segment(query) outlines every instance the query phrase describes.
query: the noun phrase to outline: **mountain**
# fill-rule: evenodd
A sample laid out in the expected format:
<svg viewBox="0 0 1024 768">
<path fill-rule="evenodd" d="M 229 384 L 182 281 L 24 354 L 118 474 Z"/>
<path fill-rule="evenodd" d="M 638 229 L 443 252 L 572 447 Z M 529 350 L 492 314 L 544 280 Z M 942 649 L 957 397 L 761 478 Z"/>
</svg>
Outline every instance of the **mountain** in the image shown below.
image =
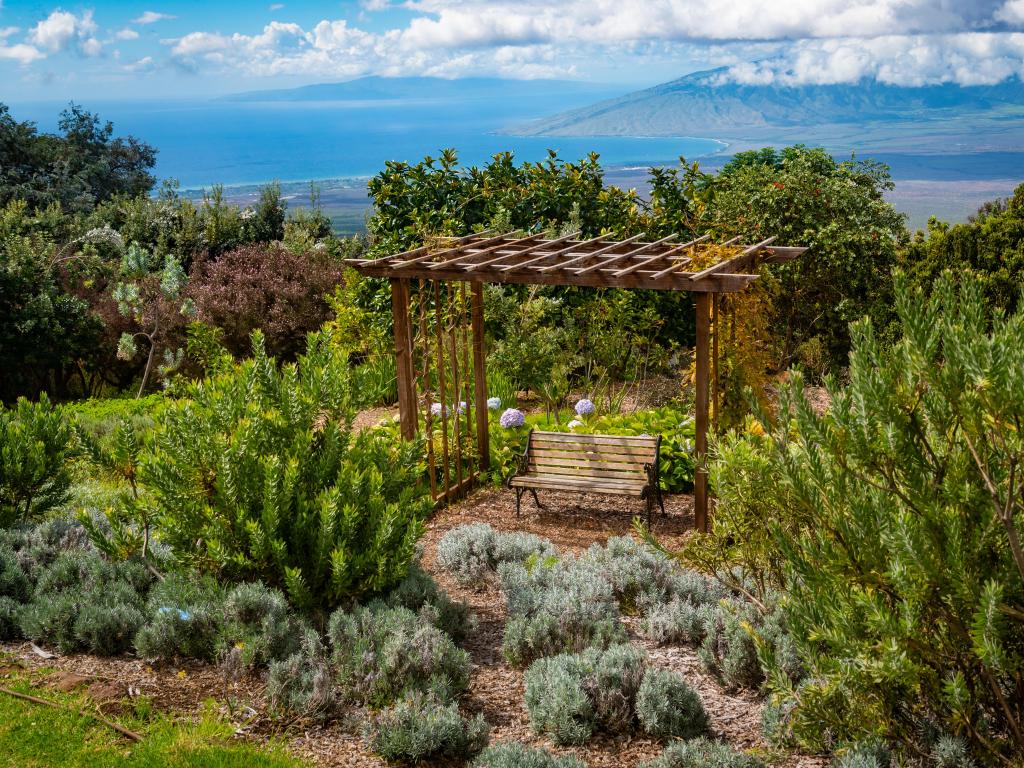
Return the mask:
<svg viewBox="0 0 1024 768">
<path fill-rule="evenodd" d="M 507 132 L 519 135 L 552 136 L 699 136 L 721 138 L 740 145 L 791 141 L 816 142 L 835 147 L 855 146 L 867 140 L 874 147 L 923 149 L 919 142 L 936 149 L 945 142 L 966 143 L 983 141 L 986 149 L 1019 149 L 1024 138 L 1024 84 L 1016 77 L 996 85 L 964 87 L 953 84 L 907 87 L 893 86 L 869 80 L 851 84 L 787 86 L 738 84 L 725 79 L 725 68 L 688 74 L 680 79 L 512 127 Z"/>
<path fill-rule="evenodd" d="M 623 88 L 606 84 L 564 80 L 517 80 L 497 78 L 472 78 L 450 79 L 431 77 L 391 77 L 369 76 L 342 82 L 317 84 L 288 89 L 252 91 L 224 96 L 221 100 L 241 102 L 364 101 L 487 101 L 541 98 L 549 99 L 568 98 L 579 103 L 620 94 Z"/>
</svg>

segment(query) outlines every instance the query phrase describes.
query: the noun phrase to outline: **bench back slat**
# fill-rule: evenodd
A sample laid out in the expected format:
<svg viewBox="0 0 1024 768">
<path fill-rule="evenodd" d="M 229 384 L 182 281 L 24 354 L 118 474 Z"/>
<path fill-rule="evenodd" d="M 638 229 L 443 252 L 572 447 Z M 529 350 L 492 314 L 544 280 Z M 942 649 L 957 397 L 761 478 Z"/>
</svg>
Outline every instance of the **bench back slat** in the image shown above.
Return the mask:
<svg viewBox="0 0 1024 768">
<path fill-rule="evenodd" d="M 638 484 L 642 485 L 647 482 L 646 465 L 653 463 L 657 457 L 658 438 L 653 437 L 618 436 L 614 435 L 581 435 L 533 431 L 530 437 L 527 472 L 531 474 L 563 476 L 568 480 L 573 477 L 592 479 L 599 482 Z"/>
</svg>

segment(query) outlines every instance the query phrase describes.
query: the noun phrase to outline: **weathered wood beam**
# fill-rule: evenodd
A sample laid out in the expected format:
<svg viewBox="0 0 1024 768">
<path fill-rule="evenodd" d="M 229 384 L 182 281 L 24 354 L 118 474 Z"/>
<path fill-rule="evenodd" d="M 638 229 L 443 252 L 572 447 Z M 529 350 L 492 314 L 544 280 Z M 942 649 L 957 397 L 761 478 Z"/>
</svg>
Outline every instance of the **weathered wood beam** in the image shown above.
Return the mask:
<svg viewBox="0 0 1024 768">
<path fill-rule="evenodd" d="M 531 259 L 525 261 L 498 266 L 496 269 L 503 272 L 510 272 L 522 269 L 535 263 L 551 258 L 570 253 L 578 248 L 605 240 L 606 236 L 602 235 L 597 237 L 571 245 L 555 251 L 541 254 Z"/>
<path fill-rule="evenodd" d="M 616 254 L 609 257 L 596 264 L 585 267 L 580 269 L 574 270 L 577 274 L 584 274 L 599 269 L 604 269 L 622 260 L 635 257 L 651 249 L 664 244 L 676 237 L 677 233 L 673 233 L 668 236 L 644 245 L 621 254 Z"/>
<path fill-rule="evenodd" d="M 707 455 L 709 419 L 709 366 L 710 316 L 711 294 L 701 293 L 695 297 L 696 317 L 695 382 L 696 386 L 695 407 L 695 453 L 694 500 L 695 528 L 699 531 L 708 532 L 708 488 Z"/>
<path fill-rule="evenodd" d="M 515 232 L 513 231 L 490 237 L 474 242 L 469 242 L 481 236 L 478 234 L 462 237 L 454 240 L 455 245 L 439 250 L 432 250 L 431 246 L 422 246 L 405 254 L 400 254 L 393 258 L 397 259 L 401 257 L 417 254 L 411 258 L 406 258 L 401 261 L 392 261 L 389 266 L 393 268 L 400 268 L 439 257 L 447 256 L 461 251 L 464 247 L 477 246 L 485 246 L 495 242 L 509 238 Z"/>
<path fill-rule="evenodd" d="M 397 379 L 400 415 L 400 429 L 402 437 L 406 440 L 414 440 L 418 421 L 416 409 L 412 353 L 412 337 L 410 329 L 409 298 L 409 279 L 391 279 L 391 292 L 394 328 L 394 337 L 397 366 Z"/>
<path fill-rule="evenodd" d="M 477 244 L 467 244 L 459 247 L 464 252 L 453 258 L 438 262 L 432 262 L 428 265 L 430 269 L 436 269 L 450 266 L 469 259 L 473 259 L 482 255 L 486 255 L 505 248 L 513 248 L 519 245 L 532 242 L 541 237 L 541 233 L 536 234 L 499 243 L 495 245 L 466 253 L 464 251 L 468 249 L 475 248 Z"/>
<path fill-rule="evenodd" d="M 692 247 L 710 238 L 707 234 L 688 242 L 675 246 L 667 252 L 649 257 L 620 270 L 615 273 L 615 277 L 622 277 L 638 271 L 651 264 L 662 259 L 667 259 L 683 251 L 687 248 Z"/>
<path fill-rule="evenodd" d="M 535 270 L 541 272 L 548 272 L 555 269 L 564 269 L 573 264 L 591 258 L 598 257 L 605 253 L 612 251 L 619 247 L 632 243 L 640 239 L 645 233 L 641 233 L 621 241 L 616 242 L 592 252 L 582 254 L 566 261 L 540 267 L 534 267 Z"/>
<path fill-rule="evenodd" d="M 747 262 L 754 258 L 760 250 L 775 240 L 777 236 L 773 236 L 746 248 L 735 256 L 712 265 L 703 270 L 692 275 L 691 280 L 696 281 L 718 272 L 734 272 L 739 268 L 747 268 Z"/>
<path fill-rule="evenodd" d="M 572 239 L 581 233 L 577 231 L 553 240 L 543 242 L 529 247 L 524 250 L 516 252 L 512 254 L 499 252 L 506 248 L 497 248 L 499 255 L 493 257 L 481 262 L 474 262 L 463 267 L 467 273 L 486 267 L 494 265 L 500 265 L 500 263 L 511 256 L 523 256 L 531 254 L 555 244 L 559 244 L 565 241 Z"/>
<path fill-rule="evenodd" d="M 479 466 L 482 472 L 489 470 L 489 427 L 487 402 L 488 396 L 486 374 L 486 356 L 484 326 L 484 307 L 483 282 L 472 282 L 471 309 L 472 343 L 474 374 L 476 417 L 476 437 L 479 456 Z"/>
</svg>

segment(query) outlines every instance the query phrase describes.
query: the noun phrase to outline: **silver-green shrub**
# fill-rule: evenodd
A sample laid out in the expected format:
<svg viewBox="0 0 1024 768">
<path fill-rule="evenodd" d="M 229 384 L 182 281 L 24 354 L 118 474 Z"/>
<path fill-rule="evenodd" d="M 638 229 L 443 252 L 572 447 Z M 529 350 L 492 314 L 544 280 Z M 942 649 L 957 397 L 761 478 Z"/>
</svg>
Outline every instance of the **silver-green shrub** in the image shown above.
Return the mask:
<svg viewBox="0 0 1024 768">
<path fill-rule="evenodd" d="M 620 619 L 618 603 L 611 586 L 593 567 L 576 560 L 532 562 L 529 567 L 513 563 L 502 563 L 498 569 L 509 612 L 502 649 L 509 662 L 515 665 L 524 665 L 540 657 L 582 650 L 589 647 L 605 648 L 613 644 L 627 641 L 627 636 Z"/>
<path fill-rule="evenodd" d="M 271 711 L 278 715 L 320 721 L 330 716 L 335 708 L 336 698 L 327 652 L 318 633 L 311 628 L 306 628 L 301 634 L 298 650 L 286 659 L 270 663 L 267 684 L 267 694 Z"/>
<path fill-rule="evenodd" d="M 21 631 L 19 623 L 19 616 L 20 604 L 11 598 L 4 596 L 0 596 L 0 641 L 16 640 L 21 638 Z"/>
<path fill-rule="evenodd" d="M 184 658 L 210 661 L 216 657 L 218 639 L 223 625 L 223 593 L 212 579 L 174 573 L 152 587 L 147 603 L 148 618 L 135 637 L 135 646 L 138 654 L 144 658 L 169 660 L 176 658 Z"/>
<path fill-rule="evenodd" d="M 891 754 L 887 746 L 880 740 L 871 739 L 856 743 L 836 757 L 832 765 L 836 768 L 889 768 L 891 761 Z"/>
<path fill-rule="evenodd" d="M 451 600 L 419 563 L 414 560 L 406 578 L 382 597 L 381 601 L 388 607 L 403 607 L 419 614 L 457 641 L 463 638 L 472 625 L 468 608 L 464 603 Z"/>
<path fill-rule="evenodd" d="M 222 654 L 235 648 L 239 649 L 242 663 L 246 666 L 263 666 L 274 660 L 287 658 L 297 651 L 300 638 L 300 621 L 291 613 L 287 598 L 278 590 L 269 588 L 259 583 L 249 583 L 236 586 L 227 594 L 223 602 L 223 624 L 218 639 L 218 649 Z"/>
<path fill-rule="evenodd" d="M 679 673 L 659 668 L 648 668 L 636 696 L 636 714 L 645 731 L 653 737 L 661 739 L 675 738 L 690 739 L 705 733 L 708 728 L 708 717 L 698 694 Z"/>
<path fill-rule="evenodd" d="M 20 565 L 13 549 L 5 545 L 0 545 L 0 597 L 8 598 L 20 604 L 28 599 L 31 586 L 28 579 Z"/>
<path fill-rule="evenodd" d="M 586 764 L 574 755 L 556 755 L 543 748 L 532 747 L 516 742 L 501 742 L 487 747 L 472 764 L 473 768 L 586 768 Z"/>
<path fill-rule="evenodd" d="M 373 752 L 390 761 L 409 763 L 442 760 L 466 760 L 478 754 L 486 744 L 490 728 L 480 714 L 470 720 L 462 717 L 456 704 L 438 700 L 431 696 L 415 692 L 378 714 L 371 722 L 367 730 L 367 740 Z"/>
<path fill-rule="evenodd" d="M 960 738 L 944 735 L 938 739 L 932 750 L 930 757 L 934 768 L 974 768 L 975 764 L 969 755 L 965 742 Z"/>
<path fill-rule="evenodd" d="M 594 543 L 580 558 L 580 562 L 592 568 L 609 582 L 623 610 L 630 613 L 637 611 L 643 594 L 653 592 L 668 594 L 676 569 L 671 560 L 663 554 L 629 537 L 610 537 L 604 546 Z"/>
<path fill-rule="evenodd" d="M 347 612 L 339 608 L 330 619 L 328 634 L 332 651 L 333 674 L 343 698 L 377 707 L 387 705 L 410 691 L 430 692 L 446 702 L 467 688 L 470 672 L 469 654 L 456 647 L 450 636 L 406 608 L 389 608 L 376 604 Z"/>
<path fill-rule="evenodd" d="M 542 559 L 555 556 L 557 552 L 551 542 L 531 534 L 519 532 L 499 532 L 487 523 L 475 523 L 457 527 L 447 532 L 437 544 L 437 564 L 451 575 L 460 585 L 476 587 L 484 584 L 493 577 L 499 565 L 506 562 L 522 563 L 535 556 Z"/>
<path fill-rule="evenodd" d="M 70 550 L 62 553 L 40 573 L 29 603 L 17 611 L 22 634 L 35 642 L 56 646 L 63 652 L 87 651 L 102 655 L 116 655 L 128 649 L 136 632 L 144 619 L 142 608 L 151 577 L 141 564 L 135 562 L 111 563 L 104 560 L 94 551 Z"/>
<path fill-rule="evenodd" d="M 597 728 L 613 732 L 628 731 L 636 721 L 636 697 L 644 675 L 645 655 L 641 649 L 626 644 L 613 646 L 605 650 L 590 647 L 578 654 L 565 654 L 539 659 L 532 664 L 525 674 L 526 693 L 525 700 L 532 728 L 539 734 L 548 734 L 557 744 L 584 744 Z"/>
<path fill-rule="evenodd" d="M 709 617 L 706 627 L 706 635 L 697 654 L 706 669 L 715 676 L 731 691 L 741 687 L 758 688 L 766 677 L 757 653 L 757 646 L 747 626 L 753 626 L 758 620 L 757 610 L 751 605 L 734 599 L 722 602 Z"/>
<path fill-rule="evenodd" d="M 675 643 L 698 644 L 704 640 L 708 623 L 713 617 L 715 606 L 708 604 L 694 604 L 683 598 L 675 597 L 666 602 L 654 604 L 645 611 L 639 627 L 641 635 L 662 645 Z"/>
<path fill-rule="evenodd" d="M 743 752 L 736 751 L 726 744 L 700 737 L 687 741 L 677 741 L 668 746 L 663 753 L 652 761 L 640 764 L 639 768 L 760 768 L 764 765 L 759 759 Z"/>
</svg>

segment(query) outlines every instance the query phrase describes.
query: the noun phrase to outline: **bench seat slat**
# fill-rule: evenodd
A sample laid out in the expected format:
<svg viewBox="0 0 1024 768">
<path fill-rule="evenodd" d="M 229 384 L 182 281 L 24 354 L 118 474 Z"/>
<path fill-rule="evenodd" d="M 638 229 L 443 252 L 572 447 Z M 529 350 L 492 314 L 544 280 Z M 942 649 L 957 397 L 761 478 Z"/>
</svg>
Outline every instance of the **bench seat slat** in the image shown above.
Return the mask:
<svg viewBox="0 0 1024 768">
<path fill-rule="evenodd" d="M 545 455 L 537 456 L 531 453 L 530 457 L 530 465 L 545 466 L 579 467 L 583 470 L 607 470 L 645 474 L 645 467 L 648 463 L 633 460 L 620 462 L 613 460 L 609 461 L 602 458 L 592 458 L 588 456 L 574 456 L 567 454 L 556 456 Z"/>
<path fill-rule="evenodd" d="M 644 483 L 610 483 L 584 479 L 568 479 L 562 476 L 551 476 L 526 475 L 513 478 L 512 487 L 531 487 L 540 489 L 559 490 L 573 490 L 579 492 L 589 492 L 636 496 L 642 496 L 645 487 Z"/>
<path fill-rule="evenodd" d="M 625 480 L 643 483 L 647 483 L 647 476 L 642 472 L 617 471 L 596 469 L 582 467 L 572 467 L 553 465 L 531 465 L 528 470 L 527 475 L 563 475 L 569 477 L 578 477 L 593 478 L 599 481 L 603 479 L 614 480 Z"/>
</svg>

